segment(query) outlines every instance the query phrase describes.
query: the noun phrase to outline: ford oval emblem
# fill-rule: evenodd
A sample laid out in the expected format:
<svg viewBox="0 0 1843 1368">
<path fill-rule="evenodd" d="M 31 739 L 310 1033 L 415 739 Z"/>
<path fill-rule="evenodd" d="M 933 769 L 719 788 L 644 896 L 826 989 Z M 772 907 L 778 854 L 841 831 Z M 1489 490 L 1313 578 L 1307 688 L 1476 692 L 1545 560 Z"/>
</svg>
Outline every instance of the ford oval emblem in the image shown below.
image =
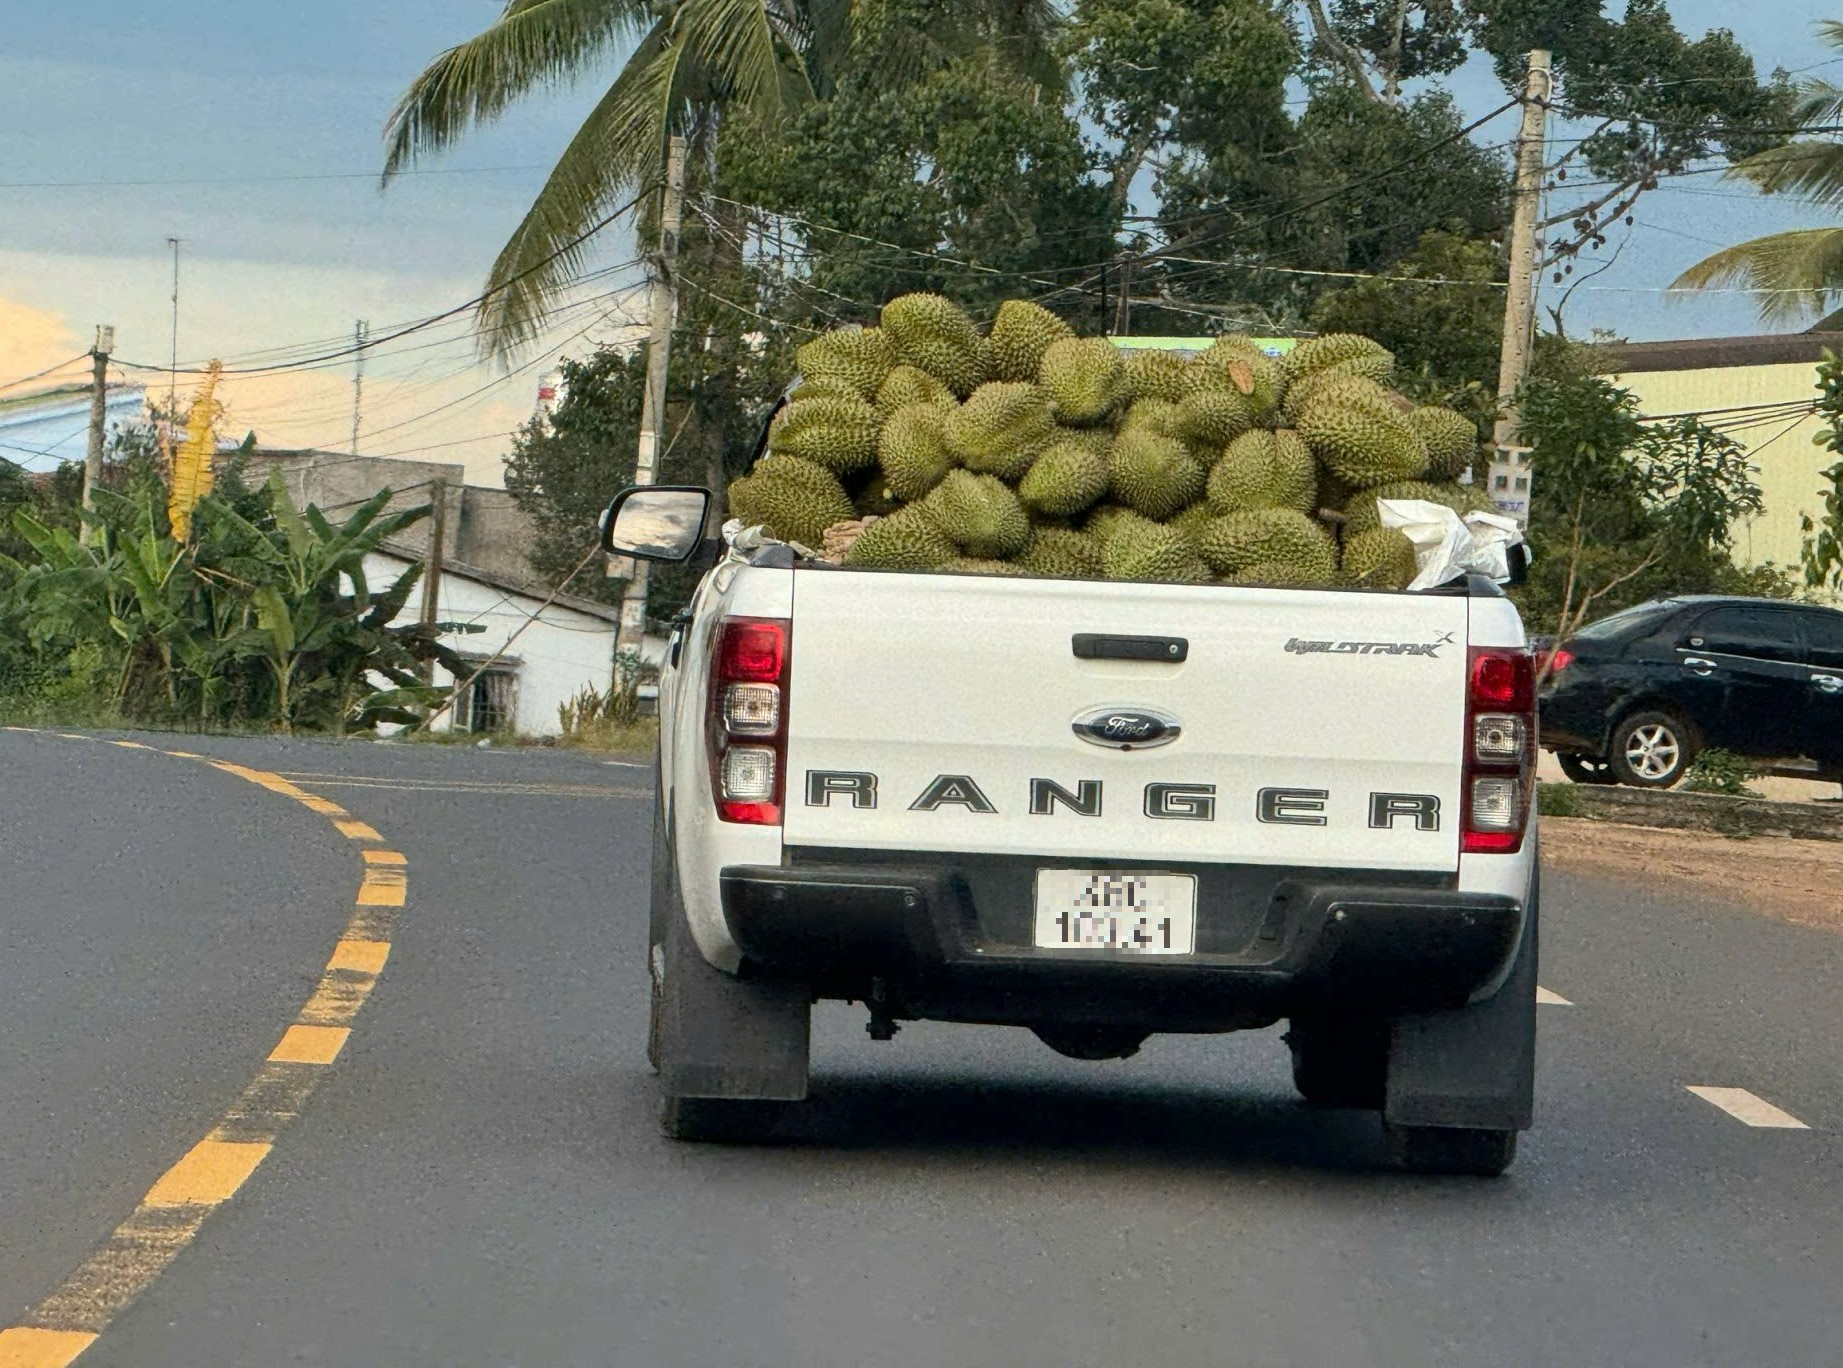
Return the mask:
<svg viewBox="0 0 1843 1368">
<path fill-rule="evenodd" d="M 1179 737 L 1182 730 L 1178 720 L 1166 714 L 1142 708 L 1128 707 L 1112 707 L 1092 710 L 1075 718 L 1071 727 L 1079 738 L 1092 744 L 1123 750 L 1147 749 L 1168 744 Z"/>
</svg>

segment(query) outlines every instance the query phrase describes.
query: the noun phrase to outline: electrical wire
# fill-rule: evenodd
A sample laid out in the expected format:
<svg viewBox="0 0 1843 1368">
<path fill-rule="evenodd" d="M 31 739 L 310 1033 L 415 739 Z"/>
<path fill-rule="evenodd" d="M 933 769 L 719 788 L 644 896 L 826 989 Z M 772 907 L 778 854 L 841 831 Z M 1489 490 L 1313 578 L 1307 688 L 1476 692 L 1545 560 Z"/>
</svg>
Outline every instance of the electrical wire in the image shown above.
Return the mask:
<svg viewBox="0 0 1843 1368">
<path fill-rule="evenodd" d="M 39 372 L 0 384 L 0 390 L 11 389 L 45 377 L 88 358 L 91 353 L 80 353 L 79 355 L 60 362 Z"/>
</svg>

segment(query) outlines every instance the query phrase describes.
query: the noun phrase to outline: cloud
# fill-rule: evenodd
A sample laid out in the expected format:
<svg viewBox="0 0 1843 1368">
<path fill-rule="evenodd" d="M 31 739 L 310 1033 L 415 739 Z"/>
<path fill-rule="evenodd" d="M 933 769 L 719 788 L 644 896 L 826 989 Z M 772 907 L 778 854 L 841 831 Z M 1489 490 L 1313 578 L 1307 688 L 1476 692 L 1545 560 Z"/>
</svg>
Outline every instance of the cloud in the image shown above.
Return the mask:
<svg viewBox="0 0 1843 1368">
<path fill-rule="evenodd" d="M 0 295 L 0 385 L 65 361 L 86 349 L 87 342 L 80 340 L 75 330 L 58 314 Z"/>
</svg>

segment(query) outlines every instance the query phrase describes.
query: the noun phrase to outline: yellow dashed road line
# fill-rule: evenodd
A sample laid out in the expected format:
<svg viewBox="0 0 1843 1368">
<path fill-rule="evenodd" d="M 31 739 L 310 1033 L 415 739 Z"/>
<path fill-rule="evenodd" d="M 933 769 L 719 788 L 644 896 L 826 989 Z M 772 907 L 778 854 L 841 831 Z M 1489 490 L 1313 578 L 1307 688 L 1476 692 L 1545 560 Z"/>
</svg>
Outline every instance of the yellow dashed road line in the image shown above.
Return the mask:
<svg viewBox="0 0 1843 1368">
<path fill-rule="evenodd" d="M 0 1330 L 0 1368 L 64 1368 L 80 1357 L 120 1312 L 137 1299 L 194 1238 L 208 1215 L 240 1189 L 267 1157 L 282 1130 L 295 1117 L 348 1042 L 352 1022 L 369 997 L 389 957 L 395 912 L 407 902 L 407 860 L 399 850 L 367 848 L 351 915 L 313 991 L 243 1091 L 203 1139 L 158 1178 L 134 1210 L 66 1281 L 14 1326 Z M 300 788 L 282 775 L 180 750 L 166 750 L 168 756 L 207 763 L 330 818 L 340 834 L 355 842 L 382 843 L 381 834 L 339 805 Z M 110 744 L 135 751 L 156 749 L 139 742 L 113 740 Z M 51 733 L 70 741 L 100 739 L 72 733 Z"/>
</svg>

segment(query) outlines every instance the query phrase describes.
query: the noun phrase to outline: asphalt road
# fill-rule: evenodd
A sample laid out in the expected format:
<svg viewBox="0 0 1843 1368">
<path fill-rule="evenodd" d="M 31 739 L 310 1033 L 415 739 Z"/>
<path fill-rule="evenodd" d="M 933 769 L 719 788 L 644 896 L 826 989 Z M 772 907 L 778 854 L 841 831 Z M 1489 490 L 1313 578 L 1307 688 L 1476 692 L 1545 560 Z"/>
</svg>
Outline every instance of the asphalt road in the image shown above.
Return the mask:
<svg viewBox="0 0 1843 1368">
<path fill-rule="evenodd" d="M 1023 1032 L 911 1024 L 890 1044 L 869 1042 L 855 1009 L 816 1012 L 814 1103 L 787 1143 L 753 1151 L 676 1145 L 659 1138 L 642 1046 L 649 773 L 574 754 L 146 737 L 278 774 L 349 809 L 408 863 L 388 964 L 336 1060 L 259 1168 L 78 1360 L 89 1365 L 987 1365 L 1836 1364 L 1843 1361 L 1843 1081 L 1837 936 L 1767 920 L 1724 901 L 1548 873 L 1542 982 L 1569 1003 L 1542 1007 L 1537 1125 L 1505 1180 L 1415 1179 L 1384 1171 L 1373 1117 L 1308 1109 L 1293 1098 L 1276 1030 L 1217 1039 L 1158 1038 L 1130 1062 L 1062 1060 Z M 314 985 L 364 872 L 356 844 L 299 803 L 201 763 L 92 742 L 0 732 L 0 826 L 7 856 L 0 955 L 0 1326 L 27 1316 L 229 1107 Z M 1743 1088 L 1808 1128 L 1753 1127 L 1687 1089 Z"/>
</svg>

